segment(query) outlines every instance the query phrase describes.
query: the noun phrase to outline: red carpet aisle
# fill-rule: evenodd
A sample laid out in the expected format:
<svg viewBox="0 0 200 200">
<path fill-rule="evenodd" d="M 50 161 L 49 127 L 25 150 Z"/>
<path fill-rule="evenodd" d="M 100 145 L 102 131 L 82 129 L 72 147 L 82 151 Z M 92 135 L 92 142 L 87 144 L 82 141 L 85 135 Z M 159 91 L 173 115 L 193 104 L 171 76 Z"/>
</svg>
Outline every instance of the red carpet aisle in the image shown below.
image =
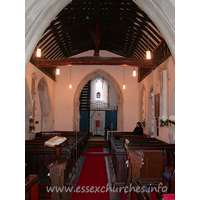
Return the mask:
<svg viewBox="0 0 200 200">
<path fill-rule="evenodd" d="M 102 153 L 101 155 L 100 153 L 96 154 L 84 153 L 83 156 L 86 156 L 81 172 L 81 173 L 77 182 L 75 190 L 76 190 L 78 186 L 80 187 L 78 191 L 82 191 L 81 192 L 77 192 L 75 191 L 72 196 L 71 200 L 110 200 L 109 194 L 109 190 L 106 194 L 106 192 L 102 193 L 98 192 L 95 187 L 96 186 L 97 188 L 100 187 L 99 191 L 104 185 L 105 189 L 108 182 L 106 169 L 105 158 L 108 154 Z M 88 192 L 86 192 L 90 190 L 93 191 L 92 193 Z M 97 151 L 98 152 L 101 150 L 98 147 Z M 91 152 L 91 149 L 89 149 L 89 152 Z M 91 189 L 93 185 L 94 189 Z M 103 149 L 100 151 L 103 152 Z M 95 191 L 97 192 L 95 194 L 94 190 Z"/>
</svg>

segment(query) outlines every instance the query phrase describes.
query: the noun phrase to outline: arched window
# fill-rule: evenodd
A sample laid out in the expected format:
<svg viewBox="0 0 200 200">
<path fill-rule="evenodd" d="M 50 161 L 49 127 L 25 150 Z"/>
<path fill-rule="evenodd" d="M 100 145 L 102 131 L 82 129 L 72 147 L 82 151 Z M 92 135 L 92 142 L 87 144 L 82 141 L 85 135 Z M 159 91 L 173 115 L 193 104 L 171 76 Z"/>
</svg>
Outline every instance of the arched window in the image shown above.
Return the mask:
<svg viewBox="0 0 200 200">
<path fill-rule="evenodd" d="M 99 77 L 97 78 L 95 77 L 91 82 L 91 110 L 102 110 L 107 108 L 108 106 L 108 82 L 104 79 Z"/>
<path fill-rule="evenodd" d="M 96 85 L 96 100 L 102 100 L 102 94 L 103 86 L 103 82 L 101 80 L 97 80 Z"/>
</svg>

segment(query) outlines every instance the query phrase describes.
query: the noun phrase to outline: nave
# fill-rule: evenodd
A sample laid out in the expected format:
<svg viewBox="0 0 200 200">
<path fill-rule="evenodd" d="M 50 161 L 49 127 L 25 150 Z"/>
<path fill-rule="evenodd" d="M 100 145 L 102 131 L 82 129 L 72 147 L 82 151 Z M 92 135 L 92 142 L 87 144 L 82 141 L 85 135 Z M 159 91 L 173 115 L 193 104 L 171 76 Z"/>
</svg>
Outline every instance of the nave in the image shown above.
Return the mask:
<svg viewBox="0 0 200 200">
<path fill-rule="evenodd" d="M 124 200 L 125 199 L 148 199 L 155 200 L 160 199 L 157 193 L 161 193 L 150 189 L 157 188 L 162 184 L 167 187 L 163 195 L 174 195 L 175 191 L 174 149 L 174 145 L 165 143 L 155 139 L 149 138 L 145 135 L 139 136 L 133 136 L 130 131 L 125 133 L 120 132 L 110 135 L 109 139 L 107 142 L 107 147 L 99 147 L 96 142 L 102 142 L 102 137 L 93 137 L 88 140 L 84 133 L 78 133 L 77 148 L 77 155 L 75 147 L 73 150 L 74 142 L 75 142 L 73 132 L 65 132 L 60 135 L 68 135 L 68 143 L 66 147 L 62 149 L 60 160 L 63 160 L 67 154 L 67 161 L 65 171 L 63 175 L 64 179 L 63 183 L 57 181 L 58 185 L 69 189 L 73 187 L 73 191 L 67 191 L 66 196 L 61 192 L 47 192 L 47 188 L 51 187 L 53 181 L 51 176 L 44 176 L 49 173 L 49 165 L 55 157 L 53 156 L 54 152 L 49 148 L 42 146 L 42 143 L 52 136 L 58 135 L 58 133 L 42 133 L 37 139 L 26 141 L 26 156 L 27 172 L 26 177 L 30 177 L 30 174 L 35 174 L 38 178 L 36 188 L 30 189 L 26 197 L 30 195 L 32 199 L 109 199 L 113 200 L 120 199 Z M 125 187 L 132 187 L 136 188 L 139 187 L 145 187 L 145 192 L 134 192 L 134 190 L 130 192 L 125 191 Z M 57 173 L 56 180 L 60 179 L 61 174 Z M 168 175 L 168 183 L 166 180 L 164 175 Z M 125 163 L 128 159 L 129 164 Z M 90 141 L 94 141 L 94 143 L 89 143 Z M 88 147 L 87 143 L 92 147 Z"/>
<path fill-rule="evenodd" d="M 108 183 L 117 188 L 124 187 L 119 193 L 119 199 L 152 199 L 152 193 L 145 189 L 144 192 L 125 191 L 125 187 L 135 186 L 155 188 L 162 182 L 169 187 L 165 193 L 174 194 L 175 166 L 174 159 L 175 125 L 168 121 L 173 117 L 175 122 L 175 6 L 172 0 L 159 1 L 143 0 L 138 1 L 128 0 L 93 1 L 61 0 L 38 1 L 34 0 L 26 0 L 25 19 L 26 45 L 25 54 L 25 140 L 26 188 L 27 199 L 37 196 L 41 199 L 69 199 L 73 196 L 72 192 L 58 191 L 47 192 L 47 186 L 63 188 L 73 185 L 79 184 L 79 175 L 84 167 L 85 160 L 91 158 L 91 163 L 100 155 L 96 152 L 86 152 L 90 148 L 107 148 L 110 155 L 107 155 Z M 60 143 L 50 147 L 44 144 L 56 136 L 67 138 L 66 142 Z M 133 136 L 133 129 L 138 122 L 142 125 L 144 136 Z M 105 141 L 90 141 L 92 135 L 100 134 L 105 136 Z M 103 135 L 108 130 L 118 131 L 117 135 L 113 133 Z M 93 153 L 98 154 L 94 159 Z"/>
</svg>

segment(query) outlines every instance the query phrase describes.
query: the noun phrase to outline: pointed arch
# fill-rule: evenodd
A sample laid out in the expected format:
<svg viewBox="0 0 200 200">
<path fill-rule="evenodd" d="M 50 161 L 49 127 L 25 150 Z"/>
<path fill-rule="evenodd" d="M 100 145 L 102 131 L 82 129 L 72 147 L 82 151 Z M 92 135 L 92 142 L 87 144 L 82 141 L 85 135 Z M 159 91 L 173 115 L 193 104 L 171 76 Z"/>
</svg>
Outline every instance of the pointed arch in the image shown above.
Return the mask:
<svg viewBox="0 0 200 200">
<path fill-rule="evenodd" d="M 80 82 L 75 92 L 74 99 L 74 113 L 73 122 L 74 126 L 73 126 L 75 129 L 75 123 L 77 123 L 77 129 L 79 126 L 79 98 L 82 90 L 86 83 L 95 76 L 97 75 L 101 75 L 105 77 L 113 86 L 116 92 L 118 100 L 117 104 L 118 108 L 117 125 L 118 127 L 116 128 L 120 131 L 123 131 L 124 122 L 123 119 L 123 102 L 124 102 L 123 98 L 123 94 L 121 90 L 121 88 L 119 84 L 113 76 L 112 76 L 107 72 L 101 69 L 96 69 L 85 76 Z"/>
</svg>

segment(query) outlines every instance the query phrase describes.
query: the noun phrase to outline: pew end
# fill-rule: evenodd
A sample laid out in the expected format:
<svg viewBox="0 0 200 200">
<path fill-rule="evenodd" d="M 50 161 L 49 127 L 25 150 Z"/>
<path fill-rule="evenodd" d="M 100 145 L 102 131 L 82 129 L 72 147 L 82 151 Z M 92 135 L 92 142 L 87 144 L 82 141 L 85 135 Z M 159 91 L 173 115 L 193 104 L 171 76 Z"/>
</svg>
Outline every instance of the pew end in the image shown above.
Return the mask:
<svg viewBox="0 0 200 200">
<path fill-rule="evenodd" d="M 170 166 L 168 166 L 164 169 L 163 173 L 162 178 L 163 176 L 163 183 L 168 187 L 168 191 L 166 192 L 170 193 L 174 193 L 175 195 L 175 171 L 174 167 Z"/>
<path fill-rule="evenodd" d="M 35 200 L 39 200 L 38 187 L 38 176 L 34 174 L 30 174 L 26 179 L 25 186 L 25 200 L 30 200 L 28 199 Z"/>
<path fill-rule="evenodd" d="M 144 186 L 141 182 L 141 179 L 138 177 L 132 177 L 130 180 L 130 184 L 131 186 L 128 191 L 129 192 L 125 193 L 126 192 L 125 190 L 122 194 L 122 200 L 151 200 L 151 194 L 147 192 Z"/>
</svg>

